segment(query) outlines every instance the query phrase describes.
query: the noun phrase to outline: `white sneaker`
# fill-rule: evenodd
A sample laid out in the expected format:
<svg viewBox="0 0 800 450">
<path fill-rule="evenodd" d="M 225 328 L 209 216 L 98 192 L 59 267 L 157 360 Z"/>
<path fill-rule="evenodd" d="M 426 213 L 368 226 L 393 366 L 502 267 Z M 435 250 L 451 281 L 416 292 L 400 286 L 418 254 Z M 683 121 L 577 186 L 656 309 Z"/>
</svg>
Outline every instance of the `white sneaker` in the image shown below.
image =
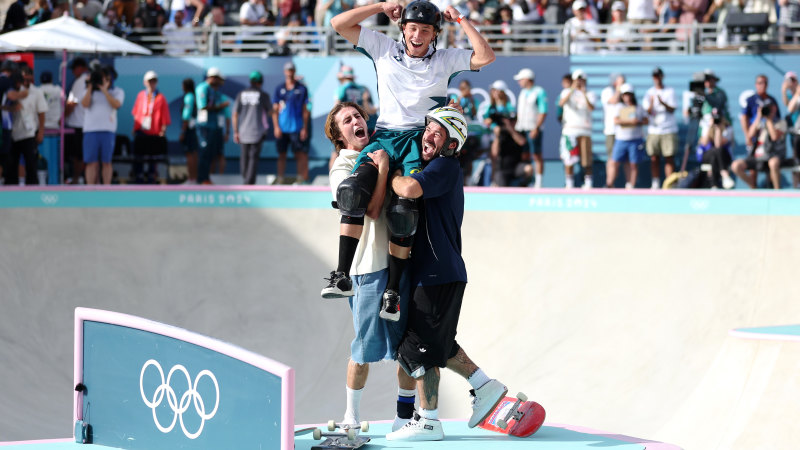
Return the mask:
<svg viewBox="0 0 800 450">
<path fill-rule="evenodd" d="M 735 182 L 730 176 L 727 176 L 722 178 L 722 187 L 727 190 L 732 189 L 734 188 L 736 183 Z"/>
<path fill-rule="evenodd" d="M 428 441 L 444 440 L 444 434 L 440 420 L 426 419 L 415 415 L 415 419 L 411 420 L 400 429 L 392 432 L 386 435 L 386 440 Z"/>
<path fill-rule="evenodd" d="M 632 189 L 634 188 L 632 184 L 633 183 L 627 182 L 626 181 L 625 188 L 626 189 Z"/>
<path fill-rule="evenodd" d="M 508 391 L 507 387 L 494 378 L 476 390 L 469 390 L 472 397 L 472 403 L 473 413 L 469 420 L 468 427 L 473 428 L 488 416 L 502 399 Z"/>
<path fill-rule="evenodd" d="M 399 430 L 412 420 L 413 419 L 406 419 L 400 418 L 396 415 L 393 422 L 392 427 L 392 432 Z"/>
<path fill-rule="evenodd" d="M 357 436 L 361 430 L 361 426 L 359 418 L 353 415 L 346 413 L 341 423 L 343 425 L 347 428 L 354 430 Z"/>
</svg>

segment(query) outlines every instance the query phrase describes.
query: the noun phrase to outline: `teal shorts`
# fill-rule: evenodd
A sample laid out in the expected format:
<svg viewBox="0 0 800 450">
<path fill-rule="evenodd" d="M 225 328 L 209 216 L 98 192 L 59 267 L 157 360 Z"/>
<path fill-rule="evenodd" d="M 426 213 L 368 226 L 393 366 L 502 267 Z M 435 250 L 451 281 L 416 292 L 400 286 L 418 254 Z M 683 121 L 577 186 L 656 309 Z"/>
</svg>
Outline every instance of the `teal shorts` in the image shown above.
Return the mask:
<svg viewBox="0 0 800 450">
<path fill-rule="evenodd" d="M 370 142 L 360 153 L 356 161 L 353 171 L 362 164 L 372 160 L 366 155 L 368 153 L 382 149 L 387 152 L 390 159 L 390 174 L 396 170 L 401 169 L 405 177 L 422 169 L 421 158 L 421 142 L 424 128 L 417 129 L 400 131 L 380 130 L 376 130 L 370 140 Z"/>
</svg>

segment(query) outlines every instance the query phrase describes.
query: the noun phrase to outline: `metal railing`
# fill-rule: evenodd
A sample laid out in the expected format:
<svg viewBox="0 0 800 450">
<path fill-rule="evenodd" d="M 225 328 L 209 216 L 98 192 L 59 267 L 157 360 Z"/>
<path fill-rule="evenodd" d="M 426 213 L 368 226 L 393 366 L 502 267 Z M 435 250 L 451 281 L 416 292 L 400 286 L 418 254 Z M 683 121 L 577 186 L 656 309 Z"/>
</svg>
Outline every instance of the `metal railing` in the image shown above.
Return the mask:
<svg viewBox="0 0 800 450">
<path fill-rule="evenodd" d="M 644 52 L 657 53 L 688 54 L 718 52 L 763 51 L 800 51 L 800 22 L 783 26 L 771 25 L 765 34 L 745 35 L 732 33 L 722 24 L 624 25 L 623 33 L 617 25 L 596 25 L 589 34 L 581 34 L 581 38 L 573 38 L 563 25 L 482 25 L 477 27 L 498 55 L 512 56 L 538 54 L 560 55 Z M 352 45 L 330 28 L 311 26 L 285 27 L 249 26 L 223 27 L 205 27 L 185 28 L 163 32 L 157 29 L 130 29 L 127 35 L 128 39 L 149 48 L 158 54 L 164 53 L 177 56 L 186 55 L 242 56 L 263 55 L 330 55 L 356 52 Z M 438 48 L 456 47 L 471 48 L 460 27 L 446 26 L 437 42 Z M 398 26 L 373 27 L 395 39 L 399 38 Z"/>
</svg>

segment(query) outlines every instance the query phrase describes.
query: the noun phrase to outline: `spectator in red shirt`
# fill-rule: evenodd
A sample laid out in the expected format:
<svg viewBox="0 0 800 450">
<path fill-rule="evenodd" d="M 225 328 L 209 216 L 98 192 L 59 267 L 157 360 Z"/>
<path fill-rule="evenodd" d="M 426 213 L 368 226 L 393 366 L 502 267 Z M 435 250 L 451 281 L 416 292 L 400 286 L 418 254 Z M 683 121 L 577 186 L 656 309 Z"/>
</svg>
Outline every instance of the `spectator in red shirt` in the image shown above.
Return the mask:
<svg viewBox="0 0 800 450">
<path fill-rule="evenodd" d="M 171 122 L 168 103 L 163 94 L 157 88 L 158 78 L 157 73 L 151 70 L 144 75 L 144 83 L 145 89 L 139 92 L 135 101 L 132 111 L 134 122 L 133 134 L 134 138 L 133 144 L 134 158 L 134 174 L 137 183 L 156 182 L 156 164 L 151 157 L 166 155 L 167 151 L 166 129 Z M 145 157 L 151 158 L 148 165 L 148 180 L 145 180 L 142 170 Z"/>
</svg>

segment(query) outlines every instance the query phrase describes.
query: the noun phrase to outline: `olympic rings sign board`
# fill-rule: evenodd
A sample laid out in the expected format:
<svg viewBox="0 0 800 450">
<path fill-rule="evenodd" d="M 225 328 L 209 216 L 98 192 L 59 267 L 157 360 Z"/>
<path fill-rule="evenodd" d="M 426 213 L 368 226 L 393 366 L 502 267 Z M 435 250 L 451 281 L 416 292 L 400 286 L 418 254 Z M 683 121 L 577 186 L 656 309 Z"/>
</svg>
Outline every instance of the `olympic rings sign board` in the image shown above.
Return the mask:
<svg viewBox="0 0 800 450">
<path fill-rule="evenodd" d="M 193 449 L 226 448 L 263 448 L 289 450 L 294 448 L 294 371 L 289 367 L 234 346 L 181 329 L 127 315 L 78 307 L 76 311 L 76 337 L 75 384 L 81 388 L 76 391 L 74 422 L 89 427 L 90 443 L 113 448 L 143 450 L 158 448 Z"/>
<path fill-rule="evenodd" d="M 140 392 L 145 405 L 152 410 L 153 417 L 156 427 L 163 433 L 169 433 L 175 426 L 179 418 L 182 431 L 188 439 L 195 439 L 202 433 L 205 422 L 215 416 L 219 406 L 220 394 L 217 379 L 211 371 L 203 370 L 196 376 L 193 383 L 187 370 L 183 365 L 176 365 L 171 368 L 165 380 L 164 372 L 158 361 L 150 359 L 143 365 L 140 376 Z M 206 412 L 206 404 L 197 389 L 199 383 L 203 377 L 207 377 L 213 383 L 215 390 L 214 405 L 210 412 Z M 144 380 L 145 372 L 150 367 L 154 367 L 158 372 L 161 382 L 150 398 L 144 393 Z M 201 420 L 199 427 L 195 432 L 188 431 L 184 422 L 184 414 L 193 404 L 194 410 Z M 172 422 L 167 427 L 161 424 L 157 416 L 157 409 L 165 399 L 173 414 Z M 179 402 L 171 383 L 173 375 L 178 372 L 184 375 L 187 388 L 182 395 Z"/>
</svg>

